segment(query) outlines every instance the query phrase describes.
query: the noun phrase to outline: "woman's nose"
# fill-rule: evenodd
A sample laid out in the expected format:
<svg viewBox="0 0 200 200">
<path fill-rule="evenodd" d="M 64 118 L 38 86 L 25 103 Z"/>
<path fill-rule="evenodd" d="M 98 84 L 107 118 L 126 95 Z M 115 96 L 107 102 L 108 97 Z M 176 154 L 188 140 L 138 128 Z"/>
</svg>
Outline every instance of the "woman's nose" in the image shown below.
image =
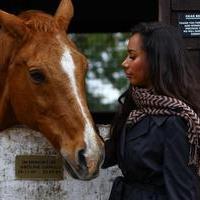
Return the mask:
<svg viewBox="0 0 200 200">
<path fill-rule="evenodd" d="M 127 68 L 128 66 L 127 57 L 122 63 L 121 65 L 123 68 Z"/>
</svg>

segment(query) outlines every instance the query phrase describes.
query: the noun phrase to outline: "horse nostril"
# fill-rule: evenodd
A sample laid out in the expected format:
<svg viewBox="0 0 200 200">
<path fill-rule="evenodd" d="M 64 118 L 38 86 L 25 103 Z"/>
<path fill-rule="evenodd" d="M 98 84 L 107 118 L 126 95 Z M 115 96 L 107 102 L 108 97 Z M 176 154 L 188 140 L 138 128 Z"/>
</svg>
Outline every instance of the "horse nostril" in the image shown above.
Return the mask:
<svg viewBox="0 0 200 200">
<path fill-rule="evenodd" d="M 78 151 L 78 160 L 81 167 L 87 167 L 87 162 L 86 161 L 85 154 L 84 156 L 85 151 L 86 150 L 82 149 Z"/>
</svg>

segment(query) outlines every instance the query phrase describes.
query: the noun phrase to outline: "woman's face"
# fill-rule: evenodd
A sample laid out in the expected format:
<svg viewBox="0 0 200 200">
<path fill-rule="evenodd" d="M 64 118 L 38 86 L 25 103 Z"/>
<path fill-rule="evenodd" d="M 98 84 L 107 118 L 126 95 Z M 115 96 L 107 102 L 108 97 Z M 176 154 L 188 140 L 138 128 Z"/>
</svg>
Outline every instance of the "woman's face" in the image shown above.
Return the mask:
<svg viewBox="0 0 200 200">
<path fill-rule="evenodd" d="M 141 35 L 138 33 L 137 33 L 130 37 L 127 48 L 128 55 L 124 61 L 123 61 L 122 65 L 127 78 L 132 85 L 146 88 L 150 88 L 151 86 L 150 75 L 149 62 L 147 58 L 146 52 L 142 49 L 143 43 Z"/>
</svg>

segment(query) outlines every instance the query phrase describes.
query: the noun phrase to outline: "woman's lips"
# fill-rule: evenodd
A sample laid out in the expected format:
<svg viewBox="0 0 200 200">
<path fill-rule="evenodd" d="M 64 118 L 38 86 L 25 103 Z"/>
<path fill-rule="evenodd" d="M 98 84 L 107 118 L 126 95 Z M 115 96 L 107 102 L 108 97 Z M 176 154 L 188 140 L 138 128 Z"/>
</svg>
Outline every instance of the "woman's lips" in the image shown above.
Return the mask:
<svg viewBox="0 0 200 200">
<path fill-rule="evenodd" d="M 131 79 L 132 75 L 130 74 L 126 74 L 126 77 L 129 79 Z"/>
</svg>

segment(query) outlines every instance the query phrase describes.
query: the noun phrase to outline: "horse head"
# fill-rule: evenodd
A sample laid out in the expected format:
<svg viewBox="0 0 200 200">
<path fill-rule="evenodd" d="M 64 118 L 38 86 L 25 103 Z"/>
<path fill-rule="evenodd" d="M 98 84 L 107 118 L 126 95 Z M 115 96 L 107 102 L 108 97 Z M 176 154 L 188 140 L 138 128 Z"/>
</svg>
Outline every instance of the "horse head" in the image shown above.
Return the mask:
<svg viewBox="0 0 200 200">
<path fill-rule="evenodd" d="M 0 122 L 0 128 L 4 129 L 17 124 L 23 124 L 42 133 L 62 155 L 66 168 L 74 178 L 85 180 L 89 180 L 97 176 L 99 168 L 102 162 L 104 154 L 102 141 L 95 130 L 93 121 L 87 105 L 85 90 L 85 76 L 87 69 L 87 61 L 83 54 L 79 52 L 75 45 L 66 34 L 66 31 L 73 15 L 73 7 L 70 0 L 62 0 L 54 16 L 38 11 L 26 11 L 17 16 L 1 11 L 0 12 L 0 22 L 1 26 L 0 35 Z"/>
</svg>

